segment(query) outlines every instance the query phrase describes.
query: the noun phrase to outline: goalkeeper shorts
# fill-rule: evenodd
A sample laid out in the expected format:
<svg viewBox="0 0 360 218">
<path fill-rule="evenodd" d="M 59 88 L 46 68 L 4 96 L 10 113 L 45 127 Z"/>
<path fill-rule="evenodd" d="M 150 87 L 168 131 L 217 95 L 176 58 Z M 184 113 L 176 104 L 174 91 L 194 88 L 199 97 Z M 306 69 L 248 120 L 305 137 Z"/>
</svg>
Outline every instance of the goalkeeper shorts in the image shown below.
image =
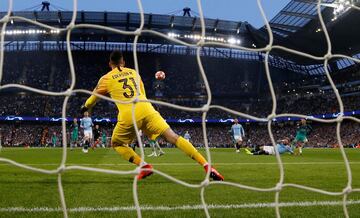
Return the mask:
<svg viewBox="0 0 360 218">
<path fill-rule="evenodd" d="M 137 121 L 137 126 L 149 139 L 154 140 L 164 133 L 170 127 L 163 118 L 158 112 L 151 114 L 142 119 Z M 136 134 L 133 123 L 126 122 L 119 119 L 113 131 L 112 138 L 112 143 L 119 145 L 128 145 L 132 143 L 136 136 Z"/>
</svg>

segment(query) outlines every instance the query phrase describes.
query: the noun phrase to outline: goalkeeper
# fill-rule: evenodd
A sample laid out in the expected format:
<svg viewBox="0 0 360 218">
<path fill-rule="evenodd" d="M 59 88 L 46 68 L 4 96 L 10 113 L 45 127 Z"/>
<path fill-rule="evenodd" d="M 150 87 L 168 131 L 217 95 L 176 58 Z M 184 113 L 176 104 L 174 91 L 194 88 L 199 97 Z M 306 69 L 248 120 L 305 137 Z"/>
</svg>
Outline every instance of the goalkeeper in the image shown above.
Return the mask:
<svg viewBox="0 0 360 218">
<path fill-rule="evenodd" d="M 222 180 L 225 178 L 212 167 L 210 168 L 205 158 L 195 149 L 193 145 L 182 137 L 173 132 L 173 131 L 162 117 L 154 108 L 150 102 L 137 102 L 135 105 L 134 114 L 137 127 L 152 140 L 161 136 L 170 143 L 174 144 L 185 153 L 204 167 L 206 172 L 210 171 L 210 177 L 215 180 Z M 133 100 L 137 95 L 139 100 L 147 100 L 143 82 L 134 69 L 124 67 L 125 64 L 122 53 L 118 51 L 113 51 L 110 56 L 109 66 L 111 67 L 111 71 L 101 77 L 96 87 L 93 92 L 102 95 L 109 95 L 113 100 L 129 101 Z M 146 170 L 140 172 L 137 176 L 139 180 L 144 178 L 152 174 L 152 165 L 143 162 L 139 155 L 132 150 L 128 145 L 132 142 L 136 135 L 132 117 L 133 105 L 132 103 L 125 104 L 115 103 L 119 111 L 117 123 L 113 131 L 111 142 L 114 149 L 118 153 L 126 160 L 137 165 L 142 165 L 142 168 Z M 86 111 L 94 106 L 99 98 L 92 94 L 87 100 L 81 111 Z"/>
</svg>

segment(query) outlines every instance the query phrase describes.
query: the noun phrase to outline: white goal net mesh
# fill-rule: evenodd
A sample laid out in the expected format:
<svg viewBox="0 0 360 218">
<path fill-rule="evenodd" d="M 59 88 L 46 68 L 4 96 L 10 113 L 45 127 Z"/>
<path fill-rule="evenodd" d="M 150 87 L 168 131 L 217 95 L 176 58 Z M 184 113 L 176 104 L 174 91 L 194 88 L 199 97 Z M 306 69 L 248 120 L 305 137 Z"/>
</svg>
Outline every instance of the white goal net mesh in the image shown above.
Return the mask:
<svg viewBox="0 0 360 218">
<path fill-rule="evenodd" d="M 135 65 L 135 69 L 139 74 L 139 69 L 137 55 L 137 43 L 140 36 L 144 33 L 151 34 L 185 46 L 196 48 L 196 57 L 202 78 L 205 84 L 207 95 L 207 103 L 200 108 L 191 108 L 154 100 L 147 100 L 152 103 L 165 106 L 180 110 L 195 112 L 202 112 L 202 126 L 207 159 L 211 166 L 211 154 L 209 150 L 206 127 L 206 120 L 207 112 L 211 109 L 219 109 L 238 116 L 256 121 L 267 122 L 268 132 L 273 146 L 276 146 L 272 130 L 272 123 L 274 119 L 281 117 L 298 117 L 324 123 L 336 123 L 336 135 L 347 173 L 347 185 L 339 192 L 332 192 L 316 188 L 290 183 L 284 183 L 284 170 L 282 160 L 276 148 L 276 158 L 280 175 L 277 184 L 271 188 L 262 188 L 224 181 L 209 181 L 209 171 L 203 181 L 199 184 L 191 184 L 177 179 L 156 169 L 152 170 L 156 173 L 176 183 L 190 188 L 201 189 L 200 195 L 202 206 L 207 217 L 210 217 L 207 204 L 204 195 L 206 187 L 216 184 L 232 186 L 247 190 L 262 192 L 273 192 L 275 196 L 274 206 L 277 218 L 281 216 L 280 211 L 281 204 L 279 199 L 280 193 L 284 187 L 292 187 L 331 196 L 342 196 L 343 200 L 342 204 L 345 217 L 349 217 L 347 206 L 348 202 L 348 195 L 353 192 L 360 192 L 360 189 L 352 189 L 352 175 L 349 162 L 342 143 L 340 133 L 341 122 L 346 119 L 360 123 L 360 119 L 344 115 L 344 109 L 343 102 L 328 70 L 328 64 L 330 59 L 335 58 L 346 58 L 360 64 L 360 60 L 346 55 L 332 53 L 332 45 L 321 11 L 322 0 L 317 0 L 317 8 L 318 16 L 327 44 L 327 52 L 322 56 L 316 56 L 273 44 L 273 34 L 268 20 L 262 7 L 261 0 L 257 0 L 258 7 L 265 23 L 269 41 L 266 47 L 262 48 L 249 48 L 241 46 L 216 42 L 205 42 L 205 22 L 202 8 L 200 0 L 197 1 L 201 26 L 201 38 L 195 43 L 188 43 L 153 30 L 144 29 L 144 12 L 141 0 L 137 0 L 137 3 L 140 15 L 140 26 L 134 31 L 125 31 L 104 26 L 89 24 L 76 24 L 77 11 L 77 0 L 73 0 L 73 13 L 71 22 L 64 28 L 58 28 L 19 16 L 12 16 L 12 9 L 13 1 L 9 0 L 7 13 L 0 21 L 2 25 L 1 33 L 0 52 L 0 83 L 3 76 L 5 33 L 8 24 L 11 20 L 27 22 L 49 30 L 66 32 L 66 38 L 68 59 L 71 73 L 71 84 L 68 90 L 61 92 L 54 92 L 38 89 L 23 85 L 15 84 L 9 84 L 1 85 L 0 89 L 14 88 L 18 88 L 45 95 L 54 96 L 65 96 L 62 109 L 62 160 L 56 170 L 47 170 L 30 166 L 5 158 L 0 158 L 0 162 L 4 162 L 18 167 L 36 172 L 47 174 L 57 174 L 58 178 L 58 188 L 63 216 L 68 218 L 68 212 L 62 182 L 62 175 L 65 171 L 76 170 L 80 170 L 111 174 L 118 174 L 123 175 L 130 174 L 134 174 L 133 187 L 133 193 L 134 203 L 138 217 L 142 217 L 141 208 L 138 198 L 138 193 L 137 189 L 138 181 L 136 175 L 141 171 L 140 167 L 127 171 L 112 170 L 72 165 L 66 165 L 67 161 L 66 114 L 67 103 L 71 95 L 75 93 L 94 94 L 90 91 L 81 89 L 74 89 L 76 72 L 74 66 L 70 43 L 71 32 L 75 29 L 82 28 L 89 28 L 108 31 L 120 34 L 134 36 L 133 47 L 133 56 Z M 243 50 L 253 52 L 263 52 L 265 57 L 264 63 L 266 75 L 272 99 L 272 112 L 265 118 L 256 117 L 220 106 L 211 104 L 212 100 L 212 96 L 206 74 L 204 70 L 200 56 L 202 46 L 219 46 Z M 269 68 L 269 55 L 272 50 L 280 50 L 311 59 L 319 61 L 323 61 L 323 66 L 327 77 L 336 96 L 339 106 L 339 116 L 333 119 L 320 119 L 300 114 L 276 114 L 277 102 Z M 137 131 L 136 122 L 134 122 L 137 138 L 140 144 L 141 157 L 144 161 L 144 152 L 141 139 Z M 349 7 L 360 11 L 360 8 L 349 1 Z M 100 98 L 109 101 L 115 101 L 109 98 L 96 94 Z M 139 100 L 136 98 L 132 102 L 134 106 Z"/>
</svg>

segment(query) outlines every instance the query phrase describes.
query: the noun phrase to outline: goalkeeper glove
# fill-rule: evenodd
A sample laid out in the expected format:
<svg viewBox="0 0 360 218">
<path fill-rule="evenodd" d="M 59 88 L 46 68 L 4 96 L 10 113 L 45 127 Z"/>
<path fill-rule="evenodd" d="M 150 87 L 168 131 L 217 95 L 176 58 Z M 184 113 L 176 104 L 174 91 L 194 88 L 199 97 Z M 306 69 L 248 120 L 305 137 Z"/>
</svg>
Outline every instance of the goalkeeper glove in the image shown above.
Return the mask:
<svg viewBox="0 0 360 218">
<path fill-rule="evenodd" d="M 81 105 L 80 113 L 82 114 L 87 111 L 88 111 L 88 108 L 87 107 L 83 105 L 82 107 Z"/>
</svg>

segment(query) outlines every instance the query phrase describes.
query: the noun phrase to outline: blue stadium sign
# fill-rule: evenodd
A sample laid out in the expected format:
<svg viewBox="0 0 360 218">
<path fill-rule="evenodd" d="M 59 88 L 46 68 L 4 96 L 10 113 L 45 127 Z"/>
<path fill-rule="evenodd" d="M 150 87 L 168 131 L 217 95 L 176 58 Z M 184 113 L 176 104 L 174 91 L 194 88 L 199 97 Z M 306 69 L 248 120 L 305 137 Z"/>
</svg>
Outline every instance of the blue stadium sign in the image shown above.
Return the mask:
<svg viewBox="0 0 360 218">
<path fill-rule="evenodd" d="M 17 121 L 25 121 L 46 122 L 60 122 L 64 119 L 61 117 L 38 117 L 18 116 L 11 115 L 7 116 L 0 116 L 0 121 L 14 122 Z M 195 118 L 191 119 L 165 119 L 169 123 L 201 123 L 203 119 L 199 118 Z M 309 117 L 324 119 L 332 119 L 340 116 L 340 113 L 329 113 L 331 114 L 311 115 Z M 93 117 L 93 121 L 97 123 L 116 123 L 118 119 L 114 118 L 103 118 Z M 233 119 L 228 118 L 226 119 L 206 119 L 205 122 L 208 123 L 232 123 Z M 297 121 L 302 118 L 296 117 L 279 117 L 273 119 L 274 122 L 293 121 Z M 349 116 L 360 115 L 360 110 L 355 110 L 357 111 L 344 112 L 344 116 Z M 248 119 L 244 119 L 238 118 L 239 122 L 245 123 L 256 122 L 260 122 L 254 120 Z M 74 118 L 69 117 L 65 118 L 65 122 L 72 122 Z"/>
</svg>

